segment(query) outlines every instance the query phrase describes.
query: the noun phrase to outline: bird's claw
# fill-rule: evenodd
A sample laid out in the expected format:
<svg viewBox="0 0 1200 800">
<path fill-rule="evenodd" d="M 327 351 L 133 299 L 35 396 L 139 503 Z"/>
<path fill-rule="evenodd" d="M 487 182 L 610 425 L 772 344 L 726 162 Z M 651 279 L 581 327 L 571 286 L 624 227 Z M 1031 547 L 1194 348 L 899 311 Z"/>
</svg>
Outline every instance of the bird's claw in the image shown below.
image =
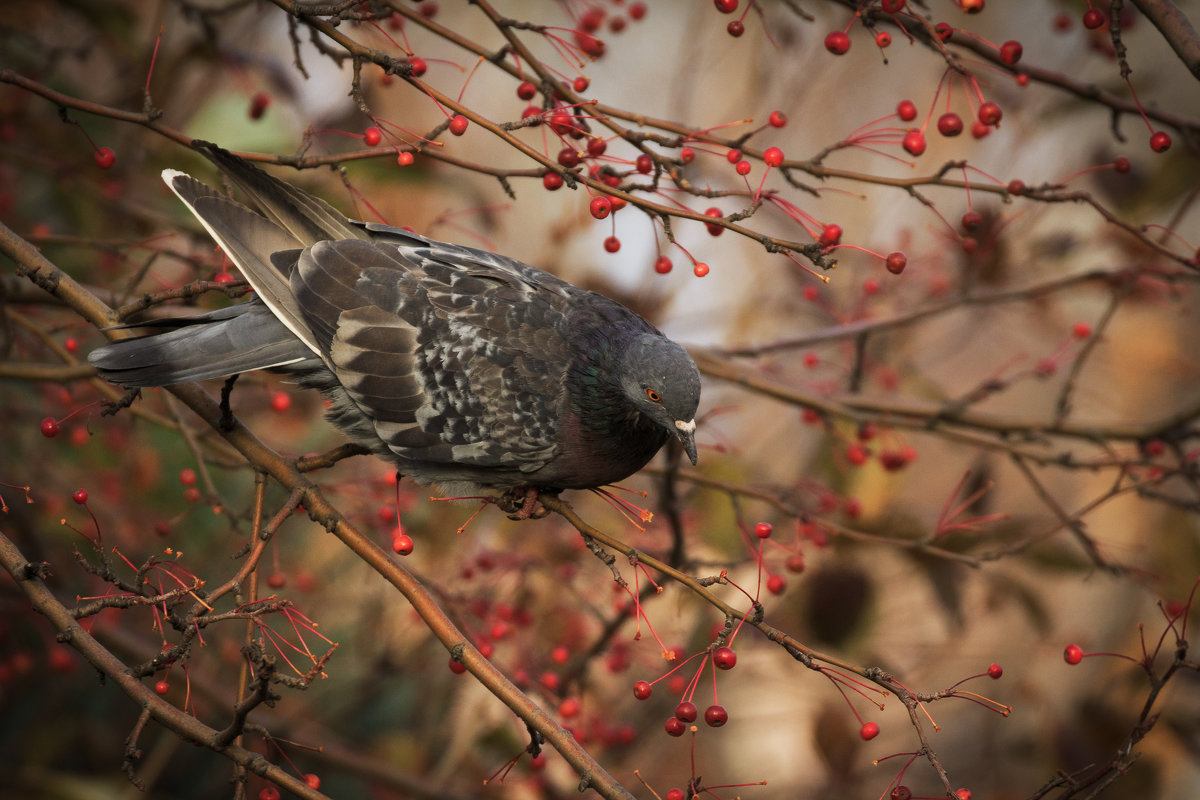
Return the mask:
<svg viewBox="0 0 1200 800">
<path fill-rule="evenodd" d="M 535 487 L 527 487 L 509 490 L 496 499 L 496 504 L 513 520 L 540 519 L 548 515 L 549 511 L 539 502 L 539 490 Z"/>
</svg>

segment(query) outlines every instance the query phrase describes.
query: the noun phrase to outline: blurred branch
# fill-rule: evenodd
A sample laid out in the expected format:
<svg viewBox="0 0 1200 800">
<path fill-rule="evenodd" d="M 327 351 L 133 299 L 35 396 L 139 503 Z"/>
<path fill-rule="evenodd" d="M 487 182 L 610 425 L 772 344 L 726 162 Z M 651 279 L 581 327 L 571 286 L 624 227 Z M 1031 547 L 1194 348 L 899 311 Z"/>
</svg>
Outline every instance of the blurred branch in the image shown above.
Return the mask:
<svg viewBox="0 0 1200 800">
<path fill-rule="evenodd" d="M 1200 37 L 1188 19 L 1175 3 L 1164 0 L 1132 0 L 1133 5 L 1149 19 L 1195 78 L 1200 79 Z"/>
<path fill-rule="evenodd" d="M 36 611 L 48 619 L 57 632 L 59 641 L 67 643 L 82 655 L 103 675 L 115 684 L 154 720 L 183 739 L 203 745 L 228 758 L 233 762 L 307 800 L 320 800 L 326 797 L 284 769 L 271 763 L 257 753 L 220 741 L 218 732 L 159 696 L 130 673 L 129 668 L 98 641 L 74 619 L 70 610 L 57 600 L 45 584 L 47 565 L 31 564 L 5 535 L 0 534 L 0 561 Z"/>
</svg>

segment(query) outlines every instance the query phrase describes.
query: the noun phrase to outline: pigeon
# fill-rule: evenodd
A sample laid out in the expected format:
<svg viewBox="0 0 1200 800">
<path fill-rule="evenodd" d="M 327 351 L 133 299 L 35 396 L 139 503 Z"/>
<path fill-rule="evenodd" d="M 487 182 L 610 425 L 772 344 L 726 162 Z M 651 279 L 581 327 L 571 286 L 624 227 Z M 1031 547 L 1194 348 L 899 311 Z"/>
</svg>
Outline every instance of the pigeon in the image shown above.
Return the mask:
<svg viewBox="0 0 1200 800">
<path fill-rule="evenodd" d="M 254 299 L 202 315 L 165 321 L 168 331 L 110 342 L 88 355 L 101 377 L 126 388 L 161 386 L 264 370 L 286 374 L 302 386 L 319 390 L 330 402 L 328 418 L 355 443 L 392 462 L 402 476 L 452 492 L 505 496 L 528 517 L 539 494 L 593 488 L 619 482 L 642 468 L 673 437 L 696 464 L 695 430 L 701 383 L 697 367 L 685 350 L 624 305 L 513 259 L 482 250 L 434 240 L 394 226 L 349 220 L 327 203 L 272 176 L 218 146 L 198 140 L 192 144 L 253 202 L 257 212 L 178 170 L 164 170 L 164 180 L 240 270 L 254 291 Z"/>
</svg>

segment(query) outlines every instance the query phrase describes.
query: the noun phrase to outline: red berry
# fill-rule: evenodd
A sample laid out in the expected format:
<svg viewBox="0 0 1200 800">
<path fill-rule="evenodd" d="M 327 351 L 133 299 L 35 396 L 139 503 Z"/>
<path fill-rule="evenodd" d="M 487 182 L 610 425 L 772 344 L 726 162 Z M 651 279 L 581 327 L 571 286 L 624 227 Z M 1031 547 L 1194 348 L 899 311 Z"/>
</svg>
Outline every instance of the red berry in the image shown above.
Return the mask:
<svg viewBox="0 0 1200 800">
<path fill-rule="evenodd" d="M 1113 167 L 1116 172 L 1120 174 L 1124 174 L 1129 172 L 1131 168 L 1131 163 L 1127 157 L 1119 156 L 1113 160 Z"/>
<path fill-rule="evenodd" d="M 412 553 L 414 548 L 414 543 L 409 535 L 403 533 L 399 533 L 393 536 L 392 545 L 392 549 L 398 554 L 402 556 L 406 556 Z"/>
<path fill-rule="evenodd" d="M 84 489 L 81 488 L 74 492 L 72 496 L 73 501 L 77 504 L 82 505 L 86 504 L 88 500 L 88 492 Z"/>
<path fill-rule="evenodd" d="M 999 679 L 1003 674 L 1003 668 L 997 663 L 993 663 L 988 666 L 987 672 L 988 676 L 993 679 Z"/>
<path fill-rule="evenodd" d="M 569 697 L 562 700 L 558 708 L 559 715 L 568 719 L 578 716 L 581 710 L 581 703 L 577 698 Z"/>
<path fill-rule="evenodd" d="M 828 34 L 824 41 L 825 48 L 830 52 L 836 55 L 844 55 L 850 48 L 851 42 L 848 34 L 842 31 L 835 31 Z"/>
<path fill-rule="evenodd" d="M 880 7 L 884 12 L 892 14 L 897 13 L 905 7 L 906 0 L 881 0 Z"/>
<path fill-rule="evenodd" d="M 906 133 L 902 141 L 903 148 L 913 156 L 919 156 L 925 152 L 926 148 L 926 141 L 924 135 L 918 130 L 914 129 Z"/>
<path fill-rule="evenodd" d="M 865 722 L 860 729 L 860 737 L 865 740 L 870 740 L 876 737 L 880 731 L 879 726 L 874 722 Z"/>
<path fill-rule="evenodd" d="M 449 669 L 456 674 L 462 674 L 466 672 L 467 668 L 462 662 L 452 657 L 451 656 L 448 663 Z"/>
<path fill-rule="evenodd" d="M 612 204 L 610 199 L 606 196 L 594 196 L 589 205 L 590 214 L 597 220 L 602 220 L 608 217 L 612 210 Z"/>
<path fill-rule="evenodd" d="M 737 664 L 737 656 L 735 651 L 726 645 L 717 649 L 713 654 L 713 662 L 719 669 L 726 670 L 732 669 Z"/>
<path fill-rule="evenodd" d="M 517 86 L 516 93 L 519 99 L 526 101 L 530 100 L 537 94 L 537 89 L 535 85 L 528 81 L 523 81 Z"/>
<path fill-rule="evenodd" d="M 784 160 L 784 155 L 781 149 L 777 147 L 770 147 L 765 150 L 763 154 L 763 159 L 766 164 L 771 167 L 780 167 Z"/>
<path fill-rule="evenodd" d="M 610 253 L 615 253 L 619 251 L 621 246 L 620 240 L 615 236 L 609 236 L 604 241 L 603 245 L 605 250 Z"/>
<path fill-rule="evenodd" d="M 396 161 L 399 166 L 404 167 L 409 166 L 414 163 L 415 158 L 413 152 L 405 150 L 398 153 Z"/>
<path fill-rule="evenodd" d="M 1151 136 L 1149 141 L 1151 149 L 1156 153 L 1160 153 L 1164 152 L 1170 148 L 1172 144 L 1172 140 L 1169 134 L 1164 131 L 1156 131 Z"/>
<path fill-rule="evenodd" d="M 449 129 L 450 133 L 456 136 L 462 136 L 466 131 L 470 122 L 464 115 L 456 115 L 450 120 Z"/>
<path fill-rule="evenodd" d="M 628 12 L 630 18 L 636 21 L 643 19 L 645 16 L 647 11 L 647 7 L 646 3 L 638 1 L 630 5 Z"/>
<path fill-rule="evenodd" d="M 708 264 L 701 262 L 697 262 L 694 266 L 693 271 L 695 276 L 701 278 L 706 276 L 710 270 Z"/>
<path fill-rule="evenodd" d="M 738 0 L 714 0 L 714 5 L 719 12 L 727 14 L 733 13 L 738 8 Z"/>
<path fill-rule="evenodd" d="M 587 144 L 587 151 L 591 157 L 598 157 L 604 154 L 607 147 L 607 143 L 602 137 L 590 138 Z"/>
<path fill-rule="evenodd" d="M 45 417 L 40 424 L 40 430 L 43 436 L 47 438 L 53 438 L 58 435 L 60 428 L 56 420 L 52 417 Z"/>
<path fill-rule="evenodd" d="M 725 230 L 723 226 L 707 222 L 706 226 L 709 234 L 715 237 L 723 234 Z M 716 219 L 722 218 L 723 214 L 719 208 L 711 207 L 704 212 L 706 216 Z"/>
<path fill-rule="evenodd" d="M 911 800 L 912 796 L 912 792 L 910 788 L 902 784 L 892 788 L 889 796 L 891 800 Z"/>
<path fill-rule="evenodd" d="M 962 218 L 961 222 L 963 229 L 969 232 L 973 232 L 979 229 L 983 223 L 983 218 L 981 214 L 973 210 L 965 213 Z"/>
<path fill-rule="evenodd" d="M 1024 194 L 1026 187 L 1023 181 L 1019 179 L 1013 179 L 1006 185 L 1006 191 L 1010 194 L 1017 196 Z"/>
<path fill-rule="evenodd" d="M 364 132 L 362 137 L 364 142 L 367 146 L 373 147 L 379 145 L 382 139 L 382 131 L 377 127 L 368 127 Z"/>
<path fill-rule="evenodd" d="M 280 794 L 278 789 L 273 786 L 267 786 L 260 790 L 258 796 L 258 800 L 280 800 Z"/>
<path fill-rule="evenodd" d="M 985 102 L 980 106 L 977 116 L 979 121 L 986 125 L 993 126 L 997 125 L 1002 117 L 1002 111 L 996 103 L 992 102 Z"/>
<path fill-rule="evenodd" d="M 971 133 L 974 139 L 982 139 L 990 135 L 992 128 L 977 120 L 974 120 L 971 125 Z"/>
<path fill-rule="evenodd" d="M 696 720 L 698 715 L 698 709 L 694 704 L 688 701 L 683 701 L 678 704 L 674 713 L 675 718 L 684 722 L 692 722 Z"/>
<path fill-rule="evenodd" d="M 819 237 L 819 241 L 822 246 L 827 247 L 835 245 L 839 242 L 843 232 L 841 226 L 832 223 L 827 225 L 823 228 Z"/>
<path fill-rule="evenodd" d="M 684 163 L 690 163 L 694 160 L 695 154 L 694 148 L 686 147 L 681 149 L 680 154 L 680 160 Z"/>
<path fill-rule="evenodd" d="M 686 800 L 686 796 L 683 790 L 678 788 L 671 788 L 665 795 L 665 800 Z"/>
<path fill-rule="evenodd" d="M 556 158 L 559 164 L 569 169 L 578 166 L 581 160 L 579 153 L 572 147 L 563 147 L 558 154 Z"/>
<path fill-rule="evenodd" d="M 787 124 L 788 118 L 785 113 L 779 110 L 775 110 L 770 113 L 768 121 L 771 126 L 777 128 L 782 128 Z"/>
<path fill-rule="evenodd" d="M 768 590 L 771 594 L 780 595 L 786 588 L 786 579 L 781 575 L 769 575 L 766 586 Z"/>
<path fill-rule="evenodd" d="M 948 24 L 944 22 L 940 22 L 935 25 L 935 33 L 939 39 L 943 42 L 950 40 L 954 33 L 954 29 Z"/>
<path fill-rule="evenodd" d="M 406 61 L 414 77 L 421 77 L 427 70 L 427 62 L 423 59 L 417 56 L 413 56 Z"/>
<path fill-rule="evenodd" d="M 1021 58 L 1023 54 L 1023 48 L 1021 44 L 1014 40 L 1003 42 L 999 51 L 1001 62 L 1006 65 L 1011 66 L 1017 63 Z"/>
<path fill-rule="evenodd" d="M 665 724 L 665 729 L 668 734 L 674 737 L 680 737 L 686 732 L 687 726 L 685 722 L 675 717 L 670 717 Z"/>
<path fill-rule="evenodd" d="M 1067 664 L 1072 665 L 1076 665 L 1080 663 L 1083 657 L 1083 652 L 1081 648 L 1074 644 L 1069 644 L 1064 650 L 1064 659 Z"/>
<path fill-rule="evenodd" d="M 96 150 L 94 154 L 94 159 L 97 166 L 101 169 L 108 170 L 114 166 L 116 158 L 114 151 L 108 147 L 101 147 Z"/>
<path fill-rule="evenodd" d="M 911 121 L 916 118 L 918 111 L 914 103 L 910 100 L 906 99 L 899 102 L 897 106 L 897 116 L 903 121 Z"/>
<path fill-rule="evenodd" d="M 185 486 L 193 486 L 196 482 L 196 474 L 194 470 L 190 468 L 187 468 L 180 471 L 179 478 L 181 483 Z"/>
<path fill-rule="evenodd" d="M 744 23 L 740 20 L 731 20 L 727 26 L 727 31 L 729 35 L 735 38 L 739 38 L 744 34 L 745 28 Z"/>
<path fill-rule="evenodd" d="M 1072 334 L 1075 338 L 1082 339 L 1089 338 L 1092 334 L 1092 328 L 1087 322 L 1076 322 L 1072 329 Z"/>
<path fill-rule="evenodd" d="M 271 96 L 265 92 L 259 92 L 255 93 L 252 97 L 248 112 L 248 116 L 253 120 L 261 119 L 265 112 L 271 101 Z"/>
<path fill-rule="evenodd" d="M 983 10 L 985 5 L 985 0 L 960 0 L 960 6 L 963 11 L 968 14 L 976 14 Z"/>
<path fill-rule="evenodd" d="M 880 463 L 886 471 L 899 471 L 908 465 L 910 461 L 909 453 L 905 450 L 884 450 L 879 457 Z"/>
<path fill-rule="evenodd" d="M 888 255 L 885 261 L 885 265 L 888 271 L 893 274 L 900 274 L 905 269 L 907 262 L 906 256 L 900 252 L 893 252 Z"/>
<path fill-rule="evenodd" d="M 314 773 L 311 773 L 304 775 L 303 780 L 306 785 L 314 790 L 319 790 L 321 783 L 320 777 Z"/>
<path fill-rule="evenodd" d="M 785 568 L 790 572 L 797 574 L 803 573 L 805 566 L 805 559 L 802 552 L 798 551 L 788 556 L 785 562 Z"/>
<path fill-rule="evenodd" d="M 550 191 L 554 191 L 562 187 L 564 180 L 561 175 L 555 172 L 548 172 L 542 176 L 543 187 Z"/>
<path fill-rule="evenodd" d="M 770 523 L 764 522 L 756 523 L 754 531 L 757 538 L 765 539 L 770 537 L 773 531 L 773 527 Z"/>
<path fill-rule="evenodd" d="M 667 274 L 673 269 L 673 262 L 666 256 L 659 256 L 654 263 L 654 268 L 657 273 L 662 274 Z"/>
<path fill-rule="evenodd" d="M 892 42 L 892 38 L 889 32 L 881 31 L 875 35 L 875 43 L 880 48 L 887 48 Z"/>
<path fill-rule="evenodd" d="M 858 444 L 851 444 L 846 451 L 846 457 L 850 464 L 857 466 L 861 466 L 869 460 L 869 450 Z"/>
<path fill-rule="evenodd" d="M 653 160 L 648 154 L 640 154 L 635 161 L 635 166 L 638 172 L 644 174 L 649 174 L 653 169 Z"/>
<path fill-rule="evenodd" d="M 719 705 L 712 705 L 705 710 L 704 719 L 707 724 L 712 727 L 720 727 L 726 724 L 728 720 L 728 714 L 725 708 Z"/>
<path fill-rule="evenodd" d="M 575 31 L 574 36 L 576 45 L 588 55 L 593 58 L 599 58 L 604 55 L 606 46 L 602 40 L 596 37 L 581 31 Z"/>
<path fill-rule="evenodd" d="M 1086 28 L 1095 30 L 1106 25 L 1107 19 L 1104 13 L 1098 9 L 1090 8 L 1083 14 L 1083 23 Z"/>
<path fill-rule="evenodd" d="M 284 588 L 287 584 L 287 578 L 285 574 L 281 572 L 273 572 L 268 576 L 267 581 L 268 586 L 273 589 L 279 589 Z"/>
<path fill-rule="evenodd" d="M 652 688 L 651 684 L 645 681 L 638 681 L 634 686 L 634 695 L 639 700 L 646 700 L 652 695 Z"/>
<path fill-rule="evenodd" d="M 572 115 L 564 111 L 560 110 L 550 115 L 549 122 L 553 129 L 559 136 L 577 133 Z"/>
<path fill-rule="evenodd" d="M 728 149 L 725 155 L 728 162 L 732 164 L 736 164 L 740 160 L 742 155 L 741 151 L 735 148 Z"/>
<path fill-rule="evenodd" d="M 597 30 L 600 26 L 604 19 L 605 13 L 602 8 L 594 7 L 587 10 L 582 16 L 580 20 L 580 25 L 581 29 L 589 33 Z"/>
<path fill-rule="evenodd" d="M 937 124 L 938 131 L 944 136 L 949 137 L 954 137 L 960 135 L 963 129 L 963 122 L 961 118 L 957 113 L 951 112 L 946 112 L 939 117 Z"/>
<path fill-rule="evenodd" d="M 590 85 L 590 80 L 584 76 L 579 76 L 574 79 L 572 86 L 575 92 L 579 93 L 587 90 Z"/>
<path fill-rule="evenodd" d="M 154 691 L 161 696 L 165 695 L 170 691 L 169 683 L 165 680 L 159 680 L 154 687 Z"/>
<path fill-rule="evenodd" d="M 972 794 L 969 789 L 964 787 L 956 790 L 954 794 L 957 800 L 972 800 Z"/>
<path fill-rule="evenodd" d="M 735 170 L 739 175 L 746 176 L 751 172 L 752 166 L 750 162 L 742 159 L 735 164 Z"/>
</svg>

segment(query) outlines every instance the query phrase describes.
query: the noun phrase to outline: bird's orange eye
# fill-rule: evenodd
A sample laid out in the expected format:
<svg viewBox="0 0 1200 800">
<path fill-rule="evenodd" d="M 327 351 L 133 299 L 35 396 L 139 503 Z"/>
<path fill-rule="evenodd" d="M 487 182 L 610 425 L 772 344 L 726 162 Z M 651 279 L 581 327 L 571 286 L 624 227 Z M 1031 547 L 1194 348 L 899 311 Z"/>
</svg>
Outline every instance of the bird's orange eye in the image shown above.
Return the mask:
<svg viewBox="0 0 1200 800">
<path fill-rule="evenodd" d="M 652 388 L 647 388 L 646 393 L 647 397 L 654 403 L 660 403 L 662 399 L 660 394 Z"/>
</svg>

